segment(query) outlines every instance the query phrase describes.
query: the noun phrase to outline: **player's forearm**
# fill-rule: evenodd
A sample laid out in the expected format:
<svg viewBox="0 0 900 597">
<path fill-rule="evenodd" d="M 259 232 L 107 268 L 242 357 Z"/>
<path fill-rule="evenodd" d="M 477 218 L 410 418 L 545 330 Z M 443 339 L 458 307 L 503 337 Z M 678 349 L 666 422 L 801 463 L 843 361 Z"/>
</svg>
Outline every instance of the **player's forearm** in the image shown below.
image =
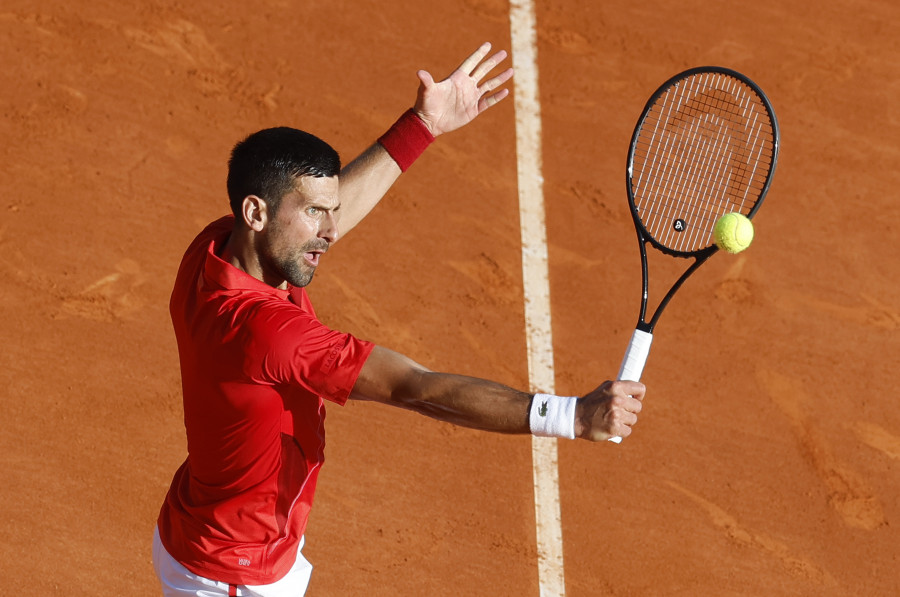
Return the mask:
<svg viewBox="0 0 900 597">
<path fill-rule="evenodd" d="M 380 143 L 375 143 L 358 157 L 349 163 L 341 170 L 339 191 L 341 204 L 341 218 L 339 224 L 341 235 L 345 234 L 359 223 L 378 203 L 401 174 L 401 169 Z"/>
<path fill-rule="evenodd" d="M 471 428 L 504 433 L 529 433 L 529 411 L 533 395 L 490 381 L 459 375 L 422 371 L 414 382 L 396 389 L 392 394 L 390 403 L 423 414 L 432 418 Z"/>
<path fill-rule="evenodd" d="M 359 374 L 350 398 L 375 401 L 412 410 L 433 418 L 468 427 L 508 433 L 529 433 L 529 410 L 533 396 L 494 382 L 460 375 L 433 372 L 401 354 L 380 346 L 375 346 Z"/>
<path fill-rule="evenodd" d="M 357 225 L 379 202 L 402 172 L 406 171 L 435 139 L 434 135 L 415 110 L 409 109 L 378 140 L 357 158 L 348 164 L 340 173 L 340 196 L 342 213 L 340 227 L 340 233 L 344 234 Z"/>
</svg>

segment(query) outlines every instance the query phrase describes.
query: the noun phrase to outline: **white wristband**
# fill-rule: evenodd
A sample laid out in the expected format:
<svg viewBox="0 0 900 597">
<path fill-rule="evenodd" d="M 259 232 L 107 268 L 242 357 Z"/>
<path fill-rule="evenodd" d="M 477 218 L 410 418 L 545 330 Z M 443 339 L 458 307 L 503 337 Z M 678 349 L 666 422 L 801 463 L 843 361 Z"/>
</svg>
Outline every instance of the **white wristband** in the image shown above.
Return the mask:
<svg viewBox="0 0 900 597">
<path fill-rule="evenodd" d="M 575 417 L 577 397 L 563 397 L 537 393 L 534 397 L 531 407 L 529 420 L 531 433 L 536 436 L 575 439 Z"/>
</svg>

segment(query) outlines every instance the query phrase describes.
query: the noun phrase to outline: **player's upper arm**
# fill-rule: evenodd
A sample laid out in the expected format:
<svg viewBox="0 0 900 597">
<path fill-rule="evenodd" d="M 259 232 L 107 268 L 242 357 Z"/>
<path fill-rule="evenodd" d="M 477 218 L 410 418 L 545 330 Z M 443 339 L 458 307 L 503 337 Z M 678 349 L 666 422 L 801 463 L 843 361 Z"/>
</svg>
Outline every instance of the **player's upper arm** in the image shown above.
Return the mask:
<svg viewBox="0 0 900 597">
<path fill-rule="evenodd" d="M 401 354 L 380 346 L 375 346 L 363 366 L 351 393 L 350 399 L 367 400 L 387 403 L 392 402 L 403 403 L 416 398 L 416 389 L 421 380 L 424 373 L 429 373 L 428 369 Z"/>
</svg>

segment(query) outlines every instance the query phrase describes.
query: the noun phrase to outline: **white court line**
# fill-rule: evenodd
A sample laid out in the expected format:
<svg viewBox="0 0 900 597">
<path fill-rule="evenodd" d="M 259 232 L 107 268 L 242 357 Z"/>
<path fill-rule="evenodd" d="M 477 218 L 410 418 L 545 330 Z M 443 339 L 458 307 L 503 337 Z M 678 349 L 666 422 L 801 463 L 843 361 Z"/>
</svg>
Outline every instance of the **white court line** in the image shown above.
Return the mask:
<svg viewBox="0 0 900 597">
<path fill-rule="evenodd" d="M 523 284 L 529 380 L 532 391 L 554 393 L 555 380 L 551 325 L 549 285 L 541 152 L 541 117 L 538 96 L 536 35 L 534 6 L 531 0 L 510 0 L 510 20 L 513 63 L 515 70 L 514 98 L 515 104 L 518 185 L 522 247 Z M 532 445 L 539 583 L 541 597 L 556 597 L 565 595 L 562 536 L 558 485 L 557 444 L 555 439 L 533 437 Z"/>
</svg>

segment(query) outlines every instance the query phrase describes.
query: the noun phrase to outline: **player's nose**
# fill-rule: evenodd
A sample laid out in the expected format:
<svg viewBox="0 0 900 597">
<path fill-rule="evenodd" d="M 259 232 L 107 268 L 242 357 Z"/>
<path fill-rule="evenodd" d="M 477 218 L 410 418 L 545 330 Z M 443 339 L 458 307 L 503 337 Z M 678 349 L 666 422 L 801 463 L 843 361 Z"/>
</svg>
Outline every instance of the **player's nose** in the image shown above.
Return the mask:
<svg viewBox="0 0 900 597">
<path fill-rule="evenodd" d="M 321 223 L 319 230 L 318 237 L 324 239 L 330 244 L 334 243 L 339 237 L 339 231 L 335 214 L 331 211 L 326 213 L 326 214 Z"/>
</svg>

